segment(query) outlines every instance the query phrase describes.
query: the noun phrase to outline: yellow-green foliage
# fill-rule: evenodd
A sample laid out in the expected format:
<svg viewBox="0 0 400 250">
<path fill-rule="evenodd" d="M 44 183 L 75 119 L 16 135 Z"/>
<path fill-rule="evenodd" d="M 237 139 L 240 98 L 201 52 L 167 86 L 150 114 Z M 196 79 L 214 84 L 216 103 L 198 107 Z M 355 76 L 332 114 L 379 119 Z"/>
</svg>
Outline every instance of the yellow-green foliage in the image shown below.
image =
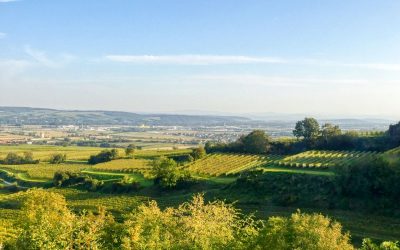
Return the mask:
<svg viewBox="0 0 400 250">
<path fill-rule="evenodd" d="M 321 250 L 350 250 L 355 248 L 349 242 L 350 238 L 349 234 L 343 234 L 341 224 L 332 221 L 328 218 L 318 214 L 303 214 L 298 212 L 293 214 L 292 214 L 290 218 L 276 217 L 269 218 L 264 228 L 260 232 L 257 240 L 253 249 L 273 249 L 277 250 L 296 249 Z"/>
<path fill-rule="evenodd" d="M 124 224 L 126 229 L 127 234 L 123 239 L 123 249 L 221 249 L 226 248 L 234 242 L 235 238 L 235 231 L 239 226 L 241 221 L 238 217 L 236 209 L 221 202 L 216 202 L 205 204 L 202 196 L 199 195 L 194 197 L 190 203 L 184 203 L 177 208 L 168 208 L 162 211 L 155 201 L 151 202 L 147 205 L 142 205 L 128 217 Z"/>
<path fill-rule="evenodd" d="M 99 153 L 103 148 L 83 147 L 71 147 L 53 146 L 31 145 L 20 145 L 18 146 L 0 146 L 0 158 L 4 158 L 9 152 L 14 152 L 21 155 L 25 152 L 32 152 L 34 159 L 39 159 L 42 161 L 49 161 L 52 155 L 57 154 L 66 154 L 68 160 L 86 160 L 92 155 Z"/>
<path fill-rule="evenodd" d="M 107 214 L 101 207 L 96 214 L 90 213 L 75 214 L 68 209 L 66 199 L 60 194 L 39 189 L 26 191 L 11 196 L 15 199 L 24 201 L 12 236 L 6 236 L 4 227 L 9 225 L 0 223 L 0 244 L 4 244 L 12 249 L 114 249 L 271 249 L 284 250 L 288 249 L 339 250 L 354 249 L 349 243 L 349 234 L 343 234 L 340 224 L 332 221 L 324 216 L 316 214 L 309 215 L 298 212 L 294 214 L 289 218 L 279 217 L 273 217 L 266 221 L 255 221 L 249 217 L 243 218 L 233 206 L 220 201 L 205 203 L 202 195 L 195 195 L 191 202 L 186 202 L 175 208 L 160 209 L 156 202 L 152 201 L 145 205 L 141 205 L 127 216 L 124 222 L 120 223 L 115 222 L 112 216 Z"/>
<path fill-rule="evenodd" d="M 269 163 L 267 166 L 282 166 L 286 167 L 309 168 L 326 168 L 333 167 L 338 165 L 349 164 L 357 160 L 368 157 L 380 155 L 378 153 L 374 152 L 343 151 L 326 151 L 312 150 L 275 160 Z"/>
<path fill-rule="evenodd" d="M 142 158 L 151 158 L 165 156 L 179 155 L 184 154 L 188 154 L 192 152 L 192 150 L 190 149 L 176 149 L 174 150 L 139 150 L 135 151 L 134 156 Z"/>
<path fill-rule="evenodd" d="M 17 248 L 22 249 L 68 249 L 70 246 L 70 239 L 73 229 L 75 217 L 69 210 L 64 197 L 58 194 L 41 190 L 34 190 L 26 191 L 25 200 L 22 209 L 22 215 L 19 219 L 18 224 L 22 231 L 17 240 Z"/>
<path fill-rule="evenodd" d="M 142 173 L 147 172 L 151 170 L 151 162 L 150 160 L 142 159 L 117 159 L 119 160 L 115 160 L 108 162 L 97 164 L 93 167 L 93 169 L 101 171 L 107 171 L 126 172 L 138 172 Z"/>
<path fill-rule="evenodd" d="M 234 174 L 244 170 L 248 169 L 265 164 L 271 160 L 271 156 L 246 155 L 244 154 L 211 154 L 188 165 L 188 170 L 197 173 L 210 175 L 217 176 L 224 174 Z"/>
<path fill-rule="evenodd" d="M 98 249 L 108 249 L 107 244 L 103 238 L 104 230 L 114 223 L 113 217 L 107 215 L 104 209 L 99 209 L 97 216 L 89 212 L 78 215 L 71 212 L 67 207 L 67 203 L 64 197 L 59 194 L 39 189 L 33 189 L 27 191 L 24 195 L 24 200 L 19 219 L 17 225 L 20 230 L 20 234 L 16 237 L 16 248 L 19 249 Z"/>
<path fill-rule="evenodd" d="M 55 172 L 60 171 L 79 172 L 84 169 L 89 167 L 85 164 L 71 164 L 67 163 L 61 164 L 56 164 L 43 163 L 28 165 L 4 165 L 0 166 L 1 169 L 5 169 L 17 173 L 26 173 L 26 178 L 39 179 L 47 179 L 49 180 L 53 178 Z M 20 175 L 21 179 L 24 179 L 24 175 Z"/>
</svg>

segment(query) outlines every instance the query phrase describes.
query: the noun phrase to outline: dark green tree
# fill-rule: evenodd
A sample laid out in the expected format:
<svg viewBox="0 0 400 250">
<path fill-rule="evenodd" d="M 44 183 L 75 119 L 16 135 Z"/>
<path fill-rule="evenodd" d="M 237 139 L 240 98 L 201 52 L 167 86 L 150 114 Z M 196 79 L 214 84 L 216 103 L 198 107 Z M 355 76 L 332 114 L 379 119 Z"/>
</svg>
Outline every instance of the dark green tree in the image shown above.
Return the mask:
<svg viewBox="0 0 400 250">
<path fill-rule="evenodd" d="M 319 124 L 317 120 L 313 118 L 304 118 L 306 119 L 297 122 L 295 128 L 295 130 L 293 130 L 293 134 L 298 138 L 304 138 L 305 142 L 311 143 L 315 142 L 318 138 L 320 134 L 320 128 Z"/>
<path fill-rule="evenodd" d="M 65 162 L 67 158 L 66 154 L 55 154 L 51 156 L 50 161 L 51 164 L 60 164 Z"/>
<path fill-rule="evenodd" d="M 400 121 L 399 123 L 392 125 L 389 126 L 388 134 L 390 138 L 391 144 L 393 144 L 393 146 L 399 146 L 400 144 Z"/>
<path fill-rule="evenodd" d="M 339 126 L 328 123 L 327 123 L 323 125 L 321 129 L 321 135 L 322 139 L 325 144 L 329 143 L 330 139 L 334 138 L 333 137 L 339 136 L 343 133 L 342 132 Z"/>
<path fill-rule="evenodd" d="M 198 148 L 192 149 L 191 155 L 195 161 L 196 160 L 203 158 L 206 154 L 206 152 L 204 148 L 205 147 L 200 146 Z"/>
<path fill-rule="evenodd" d="M 270 139 L 269 137 L 264 131 L 260 130 L 255 130 L 245 136 L 242 136 L 239 140 L 239 142 L 243 148 L 243 151 L 247 153 L 259 154 L 263 154 L 268 152 L 270 148 Z"/>
<path fill-rule="evenodd" d="M 132 157 L 136 147 L 135 146 L 134 144 L 130 144 L 125 150 L 125 155 L 128 157 Z"/>
<path fill-rule="evenodd" d="M 178 168 L 177 164 L 174 160 L 167 158 L 163 157 L 153 161 L 152 166 L 152 173 L 154 177 L 154 184 L 159 185 L 164 188 L 172 188 L 176 186 L 178 181 L 181 176 L 181 174 Z"/>
</svg>

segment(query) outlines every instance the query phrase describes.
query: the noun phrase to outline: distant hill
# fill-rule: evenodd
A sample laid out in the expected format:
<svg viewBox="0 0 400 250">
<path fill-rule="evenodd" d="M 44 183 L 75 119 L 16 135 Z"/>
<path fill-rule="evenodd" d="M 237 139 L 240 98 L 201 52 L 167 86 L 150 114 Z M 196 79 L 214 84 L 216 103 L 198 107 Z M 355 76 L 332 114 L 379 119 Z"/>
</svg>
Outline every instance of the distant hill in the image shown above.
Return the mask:
<svg viewBox="0 0 400 250">
<path fill-rule="evenodd" d="M 221 116 L 199 115 L 186 115 L 164 114 L 140 114 L 128 112 L 94 110 L 95 111 L 62 110 L 24 107 L 0 107 L 0 124 L 13 124 L 36 125 L 111 125 L 156 125 L 160 126 L 177 125 L 195 125 L 199 126 L 204 125 L 230 125 L 241 124 L 251 122 L 251 119 L 237 116 Z"/>
</svg>

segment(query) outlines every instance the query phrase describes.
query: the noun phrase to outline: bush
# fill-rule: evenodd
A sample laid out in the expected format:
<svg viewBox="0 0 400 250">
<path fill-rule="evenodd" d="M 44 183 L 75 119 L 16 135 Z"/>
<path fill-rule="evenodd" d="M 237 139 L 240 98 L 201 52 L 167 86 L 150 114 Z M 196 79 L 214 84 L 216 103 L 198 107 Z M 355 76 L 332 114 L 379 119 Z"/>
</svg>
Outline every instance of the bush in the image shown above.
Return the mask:
<svg viewBox="0 0 400 250">
<path fill-rule="evenodd" d="M 190 155 L 195 160 L 197 160 L 203 158 L 206 154 L 206 152 L 204 148 L 202 147 L 197 147 L 199 148 L 192 149 L 192 151 Z"/>
<path fill-rule="evenodd" d="M 98 180 L 91 177 L 70 172 L 65 172 L 57 171 L 54 175 L 53 180 L 53 184 L 58 187 L 79 186 L 90 191 L 96 191 L 100 189 L 104 186 L 104 182 Z"/>
<path fill-rule="evenodd" d="M 118 158 L 118 151 L 115 149 L 111 149 L 113 150 L 104 150 L 99 153 L 100 154 L 90 156 L 88 163 L 93 165 L 96 164 L 104 162 L 107 162 Z"/>
<path fill-rule="evenodd" d="M 8 165 L 12 165 L 31 164 L 38 164 L 39 162 L 39 160 L 34 160 L 33 158 L 33 154 L 30 152 L 25 152 L 23 157 L 13 152 L 9 152 L 11 153 L 8 153 L 4 160 L 0 161 L 1 164 Z"/>
<path fill-rule="evenodd" d="M 56 154 L 52 155 L 49 162 L 52 164 L 60 164 L 65 162 L 67 158 L 66 154 Z"/>
<path fill-rule="evenodd" d="M 177 164 L 174 160 L 167 158 L 163 157 L 156 160 L 152 163 L 153 167 L 152 169 L 152 173 L 154 177 L 154 184 L 161 187 L 165 189 L 182 188 L 186 188 L 195 183 L 194 179 L 191 176 L 189 172 L 181 170 L 177 165 Z"/>
<path fill-rule="evenodd" d="M 373 197 L 395 197 L 400 195 L 400 169 L 396 166 L 392 166 L 381 157 L 369 157 L 371 158 L 357 161 L 350 165 L 343 165 L 335 168 L 336 176 L 335 180 L 340 190 L 341 194 L 345 196 L 352 197 L 372 198 Z"/>
<path fill-rule="evenodd" d="M 329 219 L 319 214 L 303 214 L 299 212 L 292 214 L 290 218 L 274 217 L 269 218 L 264 228 L 260 231 L 259 236 L 255 242 L 254 248 L 271 249 L 281 250 L 292 249 L 337 250 L 335 249 L 347 250 L 355 249 L 350 243 L 350 237 L 348 233 L 343 234 L 341 225 L 337 222 L 333 222 Z"/>
</svg>

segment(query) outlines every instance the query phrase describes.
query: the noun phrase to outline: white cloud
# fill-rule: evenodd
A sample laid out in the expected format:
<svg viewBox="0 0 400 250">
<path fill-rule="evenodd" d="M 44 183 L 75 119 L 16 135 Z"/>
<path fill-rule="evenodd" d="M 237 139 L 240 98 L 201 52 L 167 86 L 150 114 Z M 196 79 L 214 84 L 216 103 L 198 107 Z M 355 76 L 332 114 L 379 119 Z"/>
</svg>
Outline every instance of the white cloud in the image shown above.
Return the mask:
<svg viewBox="0 0 400 250">
<path fill-rule="evenodd" d="M 251 74 L 236 74 L 226 75 L 222 74 L 220 75 L 197 75 L 188 77 L 188 79 L 197 81 L 202 83 L 215 84 L 237 85 L 250 86 L 254 85 L 276 87 L 302 87 L 309 86 L 313 87 L 318 86 L 345 86 L 363 87 L 390 86 L 396 86 L 400 84 L 400 81 L 381 80 L 377 81 L 372 79 L 342 78 L 306 77 L 296 77 L 274 76 Z"/>
<path fill-rule="evenodd" d="M 6 33 L 0 32 L 0 39 L 4 38 L 8 35 Z"/>
<path fill-rule="evenodd" d="M 390 71 L 400 71 L 400 64 L 374 63 L 347 63 L 338 61 L 334 61 L 313 59 L 288 59 L 277 57 L 255 57 L 251 56 L 221 55 L 108 55 L 103 58 L 110 61 L 124 63 L 147 64 L 165 64 L 188 65 L 195 65 L 240 64 L 281 64 L 304 65 L 315 65 L 329 67 L 353 67 L 367 69 Z"/>
<path fill-rule="evenodd" d="M 0 3 L 15 2 L 20 0 L 0 0 Z"/>
<path fill-rule="evenodd" d="M 108 55 L 104 57 L 111 61 L 129 63 L 143 63 L 166 64 L 171 64 L 194 65 L 203 65 L 226 64 L 241 64 L 264 63 L 285 63 L 286 61 L 280 58 L 268 57 L 235 56 L 227 55 L 228 56 L 216 55 L 166 55 L 162 56 L 154 55 Z"/>
<path fill-rule="evenodd" d="M 25 45 L 25 53 L 26 53 L 30 56 L 37 62 L 47 67 L 55 68 L 64 66 L 64 65 L 69 63 L 75 60 L 76 58 L 75 56 L 68 54 L 63 54 L 56 60 L 51 59 L 47 56 L 46 52 L 31 48 L 28 44 L 26 47 Z"/>
<path fill-rule="evenodd" d="M 46 66 L 51 67 L 57 67 L 57 64 L 48 58 L 45 52 L 34 49 L 33 49 L 29 46 L 25 46 L 25 52 L 30 56 L 36 61 Z"/>
<path fill-rule="evenodd" d="M 400 71 L 400 64 L 395 64 L 377 63 L 367 63 L 365 64 L 343 64 L 343 66 L 354 67 L 361 68 L 378 70 L 393 71 Z"/>
</svg>

